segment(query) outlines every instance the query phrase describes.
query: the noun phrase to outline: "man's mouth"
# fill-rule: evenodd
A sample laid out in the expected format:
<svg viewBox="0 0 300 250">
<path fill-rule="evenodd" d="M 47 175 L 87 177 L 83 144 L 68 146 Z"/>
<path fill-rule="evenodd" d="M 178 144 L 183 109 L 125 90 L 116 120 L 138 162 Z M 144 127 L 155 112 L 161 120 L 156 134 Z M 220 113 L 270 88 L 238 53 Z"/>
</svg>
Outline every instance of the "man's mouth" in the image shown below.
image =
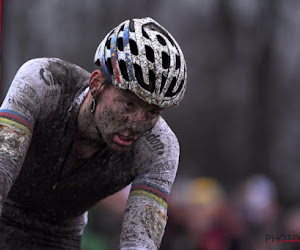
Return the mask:
<svg viewBox="0 0 300 250">
<path fill-rule="evenodd" d="M 129 146 L 133 143 L 135 139 L 128 136 L 120 135 L 122 134 L 115 134 L 114 137 L 114 142 L 122 146 Z"/>
</svg>

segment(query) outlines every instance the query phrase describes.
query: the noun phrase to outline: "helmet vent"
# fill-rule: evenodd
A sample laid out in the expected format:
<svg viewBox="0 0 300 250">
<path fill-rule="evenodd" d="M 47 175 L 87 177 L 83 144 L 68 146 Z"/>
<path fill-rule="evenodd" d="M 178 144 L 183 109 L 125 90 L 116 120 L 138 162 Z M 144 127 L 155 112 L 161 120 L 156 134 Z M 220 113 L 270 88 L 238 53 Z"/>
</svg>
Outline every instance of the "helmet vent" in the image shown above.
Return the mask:
<svg viewBox="0 0 300 250">
<path fill-rule="evenodd" d="M 168 91 L 167 92 L 165 96 L 169 97 L 176 96 L 181 90 L 184 85 L 184 80 L 182 80 L 179 87 L 175 93 L 172 93 L 172 91 L 175 86 L 176 82 L 176 77 L 174 82 L 174 77 Z"/>
<path fill-rule="evenodd" d="M 164 69 L 168 69 L 170 65 L 170 59 L 169 55 L 165 52 L 162 52 L 162 61 L 163 67 Z"/>
<path fill-rule="evenodd" d="M 145 38 L 149 39 L 149 37 L 145 30 L 144 29 L 143 27 L 142 29 L 142 33 Z"/>
<path fill-rule="evenodd" d="M 176 57 L 176 69 L 179 69 L 181 64 L 180 62 L 180 58 L 177 54 Z"/>
<path fill-rule="evenodd" d="M 107 40 L 106 45 L 106 47 L 109 51 L 110 47 L 111 38 Z"/>
<path fill-rule="evenodd" d="M 154 57 L 154 52 L 152 48 L 146 45 L 146 47 L 145 45 L 147 59 L 153 63 L 154 63 L 155 58 Z"/>
<path fill-rule="evenodd" d="M 176 77 L 173 77 L 172 81 L 167 92 L 166 92 L 165 96 L 170 97 L 171 97 L 176 94 L 172 93 L 172 91 L 175 86 L 177 79 Z"/>
<path fill-rule="evenodd" d="M 134 64 L 135 75 L 138 82 L 141 86 L 144 86 L 145 84 L 143 78 L 143 73 L 141 68 L 138 64 Z"/>
<path fill-rule="evenodd" d="M 100 59 L 96 60 L 96 62 L 95 62 L 97 66 L 100 66 L 100 60 L 98 60 Z"/>
<path fill-rule="evenodd" d="M 164 35 L 170 42 L 174 47 L 175 45 L 175 44 L 173 40 L 170 36 L 167 31 L 166 31 L 160 27 L 152 23 L 150 24 L 143 25 L 146 27 L 150 27 L 148 28 L 154 31 L 156 31 Z M 157 37 L 159 41 L 160 39 L 161 41 L 161 39 Z M 159 36 L 158 34 L 157 36 Z M 164 45 L 163 43 L 162 45 Z"/>
<path fill-rule="evenodd" d="M 118 50 L 123 51 L 124 47 L 123 49 L 123 38 L 121 37 L 120 36 L 117 40 L 117 44 Z"/>
<path fill-rule="evenodd" d="M 123 24 L 120 29 L 119 31 L 123 31 L 124 29 L 125 24 Z"/>
<path fill-rule="evenodd" d="M 133 55 L 136 55 L 134 56 L 138 55 L 138 48 L 136 42 L 134 40 L 130 39 L 129 44 L 130 42 L 130 49 Z"/>
<path fill-rule="evenodd" d="M 161 85 L 160 89 L 160 93 L 161 93 L 165 85 L 166 81 L 167 78 L 163 75 L 162 76 Z"/>
<path fill-rule="evenodd" d="M 105 62 L 106 64 L 106 66 L 111 76 L 112 74 L 113 76 L 113 70 L 111 62 L 111 58 L 107 58 L 107 61 Z"/>
<path fill-rule="evenodd" d="M 130 32 L 135 32 L 134 21 L 132 20 L 130 20 L 129 27 Z"/>
<path fill-rule="evenodd" d="M 141 68 L 138 64 L 134 64 L 135 76 L 139 84 L 142 88 L 147 90 L 151 92 L 155 91 L 154 90 L 154 85 L 152 84 L 147 85 L 144 81 L 143 77 L 143 73 Z M 151 78 L 154 76 L 150 76 L 151 73 L 149 72 L 149 78 Z M 153 77 L 155 78 L 155 76 Z"/>
<path fill-rule="evenodd" d="M 182 80 L 178 89 L 174 95 L 177 95 L 181 90 L 184 85 L 184 80 Z"/>
<path fill-rule="evenodd" d="M 149 70 L 149 81 L 152 89 L 153 88 L 154 89 L 156 77 L 155 79 L 155 73 L 151 70 Z"/>
<path fill-rule="evenodd" d="M 120 60 L 119 62 L 119 66 L 121 71 L 121 73 L 123 77 L 126 81 L 129 81 L 129 76 L 128 76 L 126 64 L 124 60 Z"/>
<path fill-rule="evenodd" d="M 162 36 L 158 35 L 157 34 L 157 38 L 160 44 L 164 46 L 166 46 L 167 43 L 166 42 Z"/>
</svg>

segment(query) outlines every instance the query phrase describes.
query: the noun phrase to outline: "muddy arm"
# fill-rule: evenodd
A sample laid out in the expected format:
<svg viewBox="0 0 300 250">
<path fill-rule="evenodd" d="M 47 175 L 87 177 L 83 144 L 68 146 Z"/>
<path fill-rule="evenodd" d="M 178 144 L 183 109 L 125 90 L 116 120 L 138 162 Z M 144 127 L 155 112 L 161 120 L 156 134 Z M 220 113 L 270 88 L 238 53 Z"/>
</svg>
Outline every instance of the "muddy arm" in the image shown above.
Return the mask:
<svg viewBox="0 0 300 250">
<path fill-rule="evenodd" d="M 15 130 L 11 127 L 5 125 L 4 122 L 10 123 L 13 121 L 4 118 L 6 113 L 0 110 L 0 122 L 2 119 L 2 124 L 0 124 L 0 215 L 1 215 L 4 202 L 10 190 L 20 171 L 23 159 L 24 147 L 26 138 L 26 134 L 19 131 Z"/>
<path fill-rule="evenodd" d="M 171 131 L 164 121 L 160 119 L 156 127 L 144 136 L 137 146 L 140 151 L 136 156 L 137 161 L 135 167 L 138 172 L 138 175 L 133 182 L 125 211 L 122 228 L 120 249 L 124 250 L 137 249 L 149 249 L 154 250 L 159 249 L 167 221 L 167 207 L 168 197 L 176 175 L 179 159 L 179 144 L 176 137 Z"/>
<path fill-rule="evenodd" d="M 33 126 L 37 112 L 39 109 L 38 96 L 33 85 L 37 83 L 35 76 L 33 72 L 35 61 L 31 61 L 24 64 L 17 73 L 0 108 L 0 211 L 1 211 L 6 198 L 21 169 L 32 136 Z"/>
</svg>

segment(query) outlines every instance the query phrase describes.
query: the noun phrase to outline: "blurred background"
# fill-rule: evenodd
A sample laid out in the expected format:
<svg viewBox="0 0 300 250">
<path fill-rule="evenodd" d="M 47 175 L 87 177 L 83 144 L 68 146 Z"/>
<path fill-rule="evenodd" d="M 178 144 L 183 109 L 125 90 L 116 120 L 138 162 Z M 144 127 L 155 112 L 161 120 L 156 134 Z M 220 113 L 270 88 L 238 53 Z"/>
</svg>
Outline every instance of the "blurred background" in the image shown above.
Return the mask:
<svg viewBox="0 0 300 250">
<path fill-rule="evenodd" d="M 286 243 L 271 245 L 266 242 L 266 235 L 291 233 L 300 235 L 300 166 L 300 97 L 300 70 L 296 67 L 300 66 L 300 1 L 292 0 L 112 0 L 87 0 L 83 1 L 65 0 L 2 0 L 2 77 L 0 87 L 0 99 L 1 103 L 17 70 L 25 61 L 37 57 L 58 57 L 76 64 L 90 71 L 94 71 L 93 57 L 98 44 L 110 30 L 124 20 L 137 17 L 150 16 L 167 28 L 181 46 L 186 58 L 188 69 L 188 85 L 185 97 L 180 106 L 166 111 L 163 115 L 180 140 L 181 154 L 179 170 L 170 199 L 168 224 L 161 249 L 276 249 L 295 249 L 300 246 Z M 129 188 L 103 202 L 91 210 L 88 227 L 83 240 L 84 249 L 117 249 L 122 215 Z"/>
</svg>

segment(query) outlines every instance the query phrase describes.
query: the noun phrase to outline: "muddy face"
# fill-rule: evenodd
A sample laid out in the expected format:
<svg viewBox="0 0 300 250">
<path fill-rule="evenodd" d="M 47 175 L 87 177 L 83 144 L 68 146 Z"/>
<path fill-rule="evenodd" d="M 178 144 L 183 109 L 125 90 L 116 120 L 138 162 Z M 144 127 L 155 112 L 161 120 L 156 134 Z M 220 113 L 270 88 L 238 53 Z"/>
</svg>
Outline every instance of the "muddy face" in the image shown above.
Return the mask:
<svg viewBox="0 0 300 250">
<path fill-rule="evenodd" d="M 130 91 L 117 89 L 111 85 L 107 85 L 99 95 L 96 110 L 94 114 L 94 119 L 96 128 L 101 135 L 104 141 L 112 150 L 121 152 L 129 149 L 133 142 L 140 137 L 146 132 L 154 127 L 161 113 L 162 109 L 155 105 L 151 105 L 143 101 Z"/>
</svg>

